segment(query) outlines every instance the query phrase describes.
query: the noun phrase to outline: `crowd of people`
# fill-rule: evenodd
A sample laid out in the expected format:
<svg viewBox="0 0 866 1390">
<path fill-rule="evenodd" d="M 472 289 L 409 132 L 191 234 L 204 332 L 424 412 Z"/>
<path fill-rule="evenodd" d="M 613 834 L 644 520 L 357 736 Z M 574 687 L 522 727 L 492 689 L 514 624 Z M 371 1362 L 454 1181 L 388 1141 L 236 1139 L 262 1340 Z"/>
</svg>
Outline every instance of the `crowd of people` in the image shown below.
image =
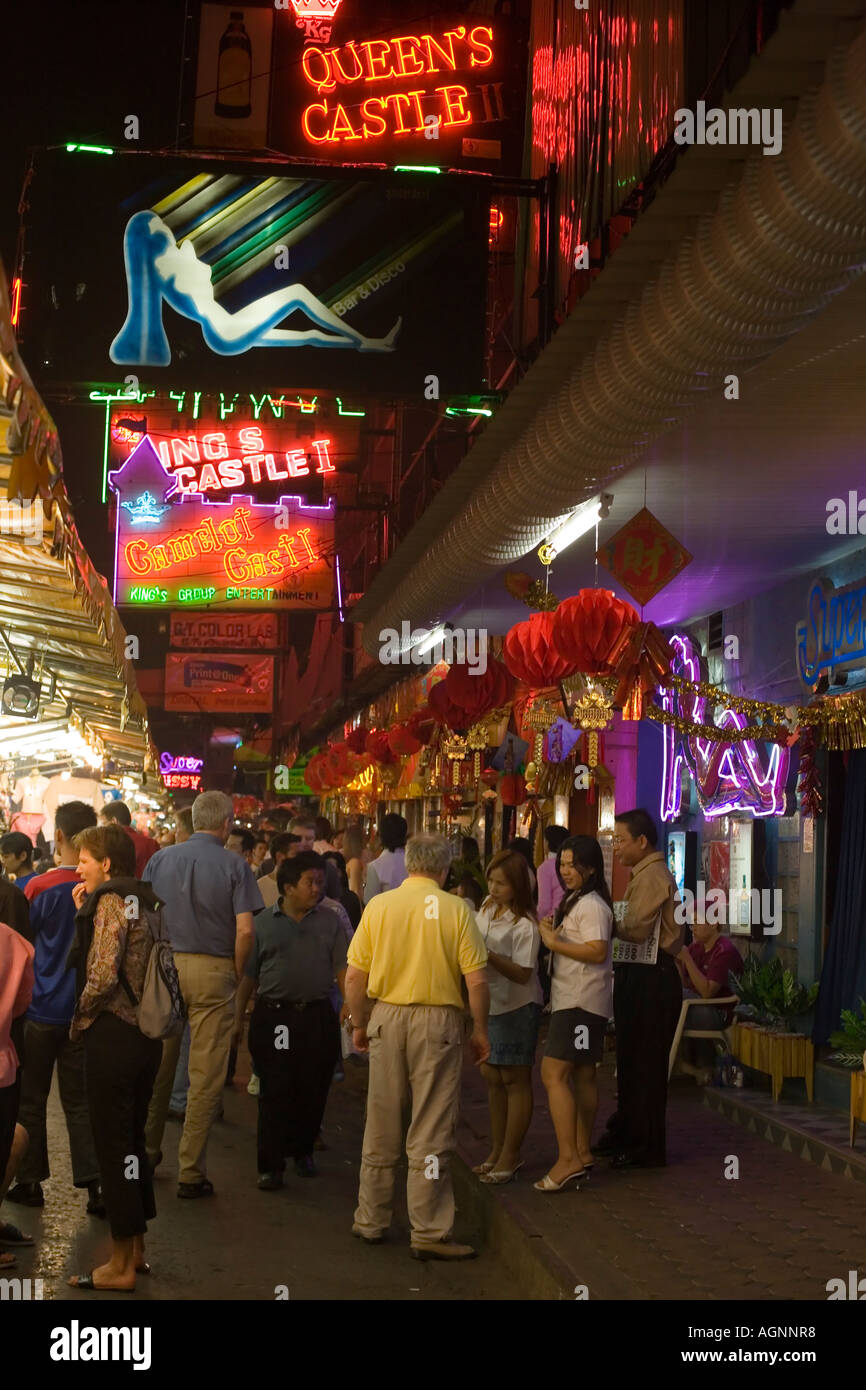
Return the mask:
<svg viewBox="0 0 866 1390">
<path fill-rule="evenodd" d="M 466 1260 L 476 1251 L 453 1240 L 454 1201 L 450 1175 L 465 1054 L 481 1067 L 489 1100 L 490 1152 L 475 1171 L 484 1184 L 510 1183 L 518 1174 L 533 1110 L 533 1069 L 542 1036 L 541 1076 L 552 1124 L 556 1156 L 534 1189 L 546 1196 L 585 1183 L 599 1154 L 609 1155 L 612 1169 L 664 1166 L 668 1060 L 685 988 L 706 1001 L 702 1028 L 729 1021 L 710 1002 L 743 963 L 731 942 L 700 921 L 687 948 L 673 878 L 657 845 L 656 823 L 643 809 L 617 814 L 613 850 L 631 878 L 615 914 L 599 840 L 552 825 L 545 830 L 547 856 L 536 867 L 529 840 L 514 838 L 484 865 L 475 838 L 463 837 L 457 855 L 441 835 L 413 835 L 400 814 L 384 815 L 374 847 L 358 823 L 335 831 L 326 819 L 301 815 L 257 830 L 235 825 L 231 798 L 211 790 L 201 794 L 159 842 L 135 829 L 125 803 L 110 802 L 99 817 L 81 801 L 58 808 L 53 866 L 39 873 L 20 834 L 0 836 L 0 1199 L 40 1208 L 50 1170 L 46 1109 L 55 1069 L 70 1149 L 73 1183 L 88 1193 L 87 1212 L 108 1219 L 112 1251 L 104 1264 L 69 1281 L 81 1289 L 131 1289 L 148 1269 L 143 1238 L 156 1213 L 153 1182 L 169 1117 L 181 1122 L 176 1197 L 188 1200 L 212 1196 L 206 1151 L 247 1025 L 253 1072 L 248 1089 L 257 1099 L 256 1164 L 260 1191 L 281 1189 L 289 1161 L 300 1178 L 313 1178 L 328 1092 L 348 1056 L 368 1062 L 367 1107 L 354 1235 L 370 1244 L 384 1241 L 391 1222 L 396 1174 L 405 1146 L 412 1255 L 420 1259 Z M 618 1107 L 596 1139 L 597 1073 L 614 1020 Z M 33 1240 L 0 1213 L 0 1271 Z M 613 939 L 655 944 L 642 961 L 612 964 Z"/>
</svg>

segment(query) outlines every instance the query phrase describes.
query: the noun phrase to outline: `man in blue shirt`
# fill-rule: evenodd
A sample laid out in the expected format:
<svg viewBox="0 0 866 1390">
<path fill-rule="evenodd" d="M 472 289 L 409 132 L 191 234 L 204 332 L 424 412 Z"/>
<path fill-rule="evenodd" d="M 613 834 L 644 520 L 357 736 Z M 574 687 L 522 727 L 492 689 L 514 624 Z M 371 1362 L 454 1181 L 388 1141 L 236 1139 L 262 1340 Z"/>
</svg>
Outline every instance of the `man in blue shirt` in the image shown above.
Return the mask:
<svg viewBox="0 0 866 1390">
<path fill-rule="evenodd" d="M 193 835 L 183 843 L 166 847 L 149 859 L 143 875 L 164 905 L 163 920 L 174 952 L 180 985 L 189 1015 L 190 1037 L 189 1064 L 190 1083 L 183 1132 L 178 1151 L 179 1173 L 178 1197 L 192 1198 L 211 1195 L 214 1190 L 206 1175 L 206 1150 L 209 1131 L 219 1111 L 231 1044 L 236 991 L 253 945 L 253 914 L 264 906 L 252 869 L 243 858 L 224 849 L 233 819 L 232 799 L 220 791 L 199 794 L 192 807 Z M 146 1132 L 147 1150 L 152 1166 L 157 1167 L 181 1042 L 181 1036 L 164 1040 L 162 1064 L 153 1091 Z"/>
<path fill-rule="evenodd" d="M 55 843 L 59 866 L 27 881 L 25 896 L 30 903 L 30 936 L 35 947 L 33 995 L 24 1024 L 19 1122 L 29 1135 L 29 1145 L 16 1173 L 17 1184 L 8 1194 L 7 1200 L 36 1208 L 44 1205 L 41 1183 L 50 1177 L 46 1128 L 46 1107 L 55 1065 L 69 1138 L 74 1186 L 89 1189 L 88 1213 L 105 1215 L 99 1192 L 99 1169 L 93 1142 L 85 1090 L 83 1042 L 69 1040 L 69 1029 L 76 1003 L 76 972 L 67 968 L 67 958 L 74 938 L 76 909 L 71 893 L 79 881 L 77 873 L 78 853 L 73 844 L 75 834 L 98 823 L 93 809 L 79 800 L 60 805 L 55 816 Z"/>
</svg>

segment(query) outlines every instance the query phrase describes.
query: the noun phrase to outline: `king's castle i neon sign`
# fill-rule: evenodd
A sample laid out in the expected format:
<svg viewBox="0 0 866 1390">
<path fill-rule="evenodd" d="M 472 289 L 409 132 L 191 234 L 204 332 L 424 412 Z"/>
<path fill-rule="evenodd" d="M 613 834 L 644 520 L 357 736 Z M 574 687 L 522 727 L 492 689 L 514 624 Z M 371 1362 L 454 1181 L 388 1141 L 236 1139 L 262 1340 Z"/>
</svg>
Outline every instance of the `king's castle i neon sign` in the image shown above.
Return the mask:
<svg viewBox="0 0 866 1390">
<path fill-rule="evenodd" d="M 300 121 L 308 143 L 317 147 L 370 143 L 382 137 L 424 134 L 433 139 L 453 127 L 467 127 L 477 122 L 504 119 L 500 83 L 483 84 L 472 91 L 462 82 L 448 80 L 449 72 L 468 79 L 494 63 L 494 31 L 488 25 L 460 26 L 435 36 L 429 33 L 372 39 L 329 48 L 307 45 L 302 56 L 303 76 L 321 99 L 306 106 Z"/>
</svg>

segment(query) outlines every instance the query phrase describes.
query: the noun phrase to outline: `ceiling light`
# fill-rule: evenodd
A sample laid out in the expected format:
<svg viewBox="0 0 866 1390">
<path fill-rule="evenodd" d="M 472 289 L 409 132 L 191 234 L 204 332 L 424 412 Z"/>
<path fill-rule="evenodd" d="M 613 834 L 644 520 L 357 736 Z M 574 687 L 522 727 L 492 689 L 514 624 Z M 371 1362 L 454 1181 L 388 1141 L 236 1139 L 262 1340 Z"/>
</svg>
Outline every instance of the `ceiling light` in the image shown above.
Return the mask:
<svg viewBox="0 0 866 1390">
<path fill-rule="evenodd" d="M 600 494 L 579 507 L 559 526 L 551 534 L 537 551 L 542 563 L 548 565 L 569 546 L 592 530 L 600 519 L 606 519 L 610 512 L 610 508 L 613 498 L 611 494 Z"/>
</svg>

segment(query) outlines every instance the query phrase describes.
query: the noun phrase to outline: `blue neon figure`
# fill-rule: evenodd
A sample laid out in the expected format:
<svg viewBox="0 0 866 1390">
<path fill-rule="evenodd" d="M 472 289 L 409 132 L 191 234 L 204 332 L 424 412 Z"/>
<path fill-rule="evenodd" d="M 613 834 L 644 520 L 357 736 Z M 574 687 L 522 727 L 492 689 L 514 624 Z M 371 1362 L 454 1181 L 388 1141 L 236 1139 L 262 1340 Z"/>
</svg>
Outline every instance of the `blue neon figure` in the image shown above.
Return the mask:
<svg viewBox="0 0 866 1390">
<path fill-rule="evenodd" d="M 297 283 L 269 293 L 231 314 L 215 300 L 210 268 L 198 259 L 190 240 L 179 247 L 169 226 L 154 212 L 141 211 L 131 217 L 124 232 L 124 256 L 129 304 L 126 321 L 108 351 L 112 361 L 119 365 L 167 366 L 171 360 L 171 349 L 162 320 L 163 301 L 181 315 L 201 325 L 205 342 L 214 353 L 225 356 L 242 354 L 254 347 L 310 347 L 353 348 L 362 352 L 393 352 L 403 319 L 399 318 L 385 339 L 369 339 L 342 320 L 305 287 Z M 275 326 L 297 310 L 304 312 L 319 328 L 305 331 L 281 329 Z"/>
</svg>

